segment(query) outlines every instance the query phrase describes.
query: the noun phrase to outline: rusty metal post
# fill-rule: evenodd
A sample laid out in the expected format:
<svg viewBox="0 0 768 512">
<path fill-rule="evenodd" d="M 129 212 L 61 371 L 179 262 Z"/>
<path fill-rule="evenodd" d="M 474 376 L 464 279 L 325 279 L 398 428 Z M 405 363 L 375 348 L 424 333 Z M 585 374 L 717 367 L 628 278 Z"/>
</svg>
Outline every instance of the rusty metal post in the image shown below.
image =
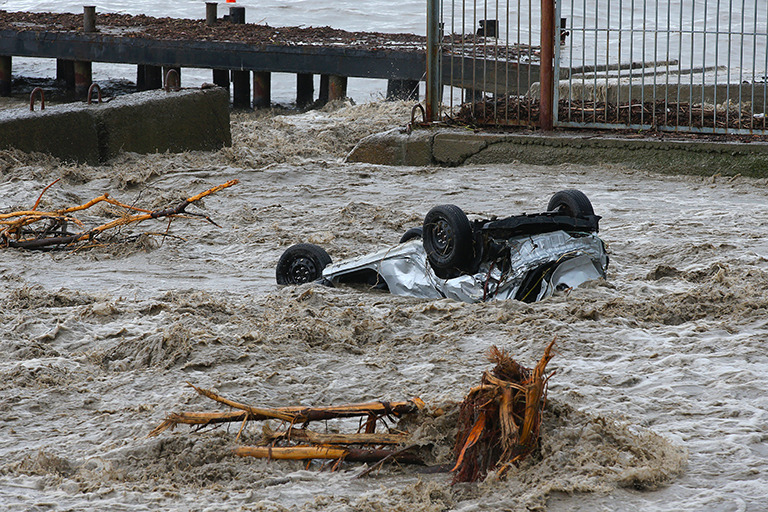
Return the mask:
<svg viewBox="0 0 768 512">
<path fill-rule="evenodd" d="M 75 90 L 75 98 L 79 100 L 85 99 L 87 97 L 87 93 L 92 83 L 92 63 L 84 61 L 75 61 L 74 64 Z"/>
<path fill-rule="evenodd" d="M 426 118 L 427 122 L 440 121 L 440 113 L 439 108 L 441 99 L 440 96 L 442 89 L 441 78 L 441 65 L 440 60 L 441 48 L 439 36 L 440 0 L 427 0 L 427 43 L 426 66 Z"/>
<path fill-rule="evenodd" d="M 253 108 L 257 109 L 260 108 L 269 108 L 271 105 L 271 72 L 254 72 L 253 77 Z"/>
<path fill-rule="evenodd" d="M 206 25 L 211 26 L 215 25 L 217 21 L 217 2 L 206 2 Z"/>
<path fill-rule="evenodd" d="M 95 6 L 84 6 L 83 29 L 85 33 L 96 32 L 96 19 Z"/>
<path fill-rule="evenodd" d="M 551 131 L 553 128 L 554 90 L 554 76 L 553 69 L 555 34 L 555 0 L 541 0 L 541 40 L 540 77 L 541 90 L 540 99 L 540 128 L 544 131 Z"/>
<path fill-rule="evenodd" d="M 299 73 L 297 76 L 297 90 L 296 103 L 297 107 L 302 108 L 312 103 L 314 99 L 314 76 L 310 73 Z"/>
<path fill-rule="evenodd" d="M 0 96 L 11 96 L 12 76 L 12 56 L 0 56 Z"/>
<path fill-rule="evenodd" d="M 328 101 L 332 101 L 345 98 L 347 95 L 347 84 L 348 80 L 346 76 L 331 75 L 329 76 L 328 91 Z"/>
</svg>

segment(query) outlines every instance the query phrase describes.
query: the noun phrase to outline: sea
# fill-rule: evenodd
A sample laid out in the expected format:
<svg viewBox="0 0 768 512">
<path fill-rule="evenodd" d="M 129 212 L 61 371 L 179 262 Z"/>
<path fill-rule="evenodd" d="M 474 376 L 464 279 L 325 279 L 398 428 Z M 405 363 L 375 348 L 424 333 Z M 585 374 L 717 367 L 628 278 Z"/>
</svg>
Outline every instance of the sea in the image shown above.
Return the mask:
<svg viewBox="0 0 768 512">
<path fill-rule="evenodd" d="M 381 101 L 380 92 L 363 83 L 350 99 L 305 112 L 279 108 L 231 112 L 232 146 L 217 151 L 123 155 L 99 165 L 63 162 L 45 155 L 0 149 L 0 214 L 25 210 L 52 211 L 83 204 L 106 193 L 121 203 L 152 210 L 165 208 L 229 180 L 240 181 L 187 209 L 198 216 L 122 227 L 113 238 L 56 251 L 0 248 L 0 507 L 9 511 L 347 511 L 763 512 L 768 504 L 768 179 L 721 173 L 719 153 L 695 170 L 683 165 L 665 175 L 641 169 L 628 160 L 623 164 L 467 163 L 458 167 L 398 166 L 346 162 L 345 157 L 361 138 L 388 130 L 405 130 L 413 103 Z M 313 242 L 338 261 L 391 247 L 436 204 L 457 204 L 472 220 L 541 211 L 557 190 L 583 190 L 593 205 L 610 259 L 607 277 L 536 303 L 497 301 L 475 304 L 394 296 L 368 286 L 277 286 L 274 267 L 290 245 Z M 233 447 L 260 443 L 265 432 L 283 427 L 276 421 L 194 428 L 182 424 L 153 438 L 147 435 L 173 412 L 224 412 L 231 409 L 197 394 L 189 383 L 253 407 L 316 406 L 422 398 L 427 408 L 413 420 L 386 419 L 377 429 L 406 430 L 430 469 L 388 463 L 364 476 L 369 464 L 289 461 L 234 457 Z M 459 401 L 482 380 L 491 347 L 500 347 L 525 366 L 534 367 L 551 341 L 555 340 L 538 448 L 531 458 L 475 483 L 451 484 Z M 424 2 L 283 1 L 243 2 L 249 21 L 281 25 L 328 25 L 344 29 L 424 33 Z M 97 11 L 202 18 L 205 2 L 124 2 L 97 5 Z M 121 217 L 122 209 L 101 203 L 70 214 L 87 228 Z M 80 12 L 83 5 L 67 2 L 4 1 L 0 9 Z M 357 420 L 328 421 L 307 426 L 321 433 L 352 433 L 361 427 Z M 31 75 L 51 73 L 48 63 L 14 59 L 15 68 Z M 2 108 L 28 109 L 28 101 L 3 98 Z M 119 79 L 123 70 L 105 66 L 100 76 Z M 276 101 L 290 102 L 294 91 L 289 83 Z"/>
</svg>

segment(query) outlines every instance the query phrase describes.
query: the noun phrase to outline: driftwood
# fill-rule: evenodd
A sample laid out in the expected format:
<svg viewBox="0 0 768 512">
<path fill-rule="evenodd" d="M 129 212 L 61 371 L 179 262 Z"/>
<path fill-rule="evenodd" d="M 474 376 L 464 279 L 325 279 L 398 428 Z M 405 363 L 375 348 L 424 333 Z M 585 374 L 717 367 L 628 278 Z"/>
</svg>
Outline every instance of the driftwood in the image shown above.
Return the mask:
<svg viewBox="0 0 768 512">
<path fill-rule="evenodd" d="M 38 211 L 37 208 L 43 195 L 57 180 L 44 188 L 32 209 L 0 214 L 0 247 L 35 249 L 69 246 L 81 242 L 97 240 L 102 233 L 115 228 L 152 219 L 167 218 L 171 220 L 176 217 L 200 217 L 215 225 L 217 225 L 209 216 L 186 212 L 186 208 L 191 204 L 207 196 L 238 183 L 238 180 L 232 180 L 191 197 L 174 206 L 159 210 L 147 210 L 125 204 L 111 198 L 107 193 L 81 205 L 48 212 Z M 122 217 L 87 230 L 71 233 L 67 230 L 71 223 L 83 228 L 83 223 L 70 214 L 81 211 L 103 202 L 122 208 L 127 211 Z M 41 227 L 33 230 L 32 225 Z M 127 212 L 137 212 L 132 214 Z"/>
<path fill-rule="evenodd" d="M 187 383 L 196 391 L 203 396 L 238 410 L 226 412 L 186 412 L 169 414 L 163 422 L 150 433 L 148 437 L 156 436 L 168 429 L 172 429 L 179 424 L 186 424 L 203 426 L 226 422 L 260 421 L 275 419 L 285 421 L 293 425 L 338 418 L 353 417 L 368 417 L 367 427 L 372 421 L 385 416 L 399 417 L 405 414 L 416 413 L 425 403 L 418 398 L 400 402 L 371 402 L 338 406 L 316 407 L 311 408 L 298 406 L 278 408 L 258 408 L 236 402 L 225 398 L 209 390 Z"/>
<path fill-rule="evenodd" d="M 542 413 L 546 398 L 547 379 L 552 375 L 544 376 L 546 366 L 553 356 L 552 351 L 555 339 L 546 348 L 541 360 L 533 370 L 524 367 L 515 361 L 505 352 L 494 346 L 489 353 L 489 360 L 497 364 L 491 372 L 485 372 L 480 385 L 472 389 L 460 406 L 459 428 L 455 450 L 457 461 L 453 469 L 455 473 L 453 483 L 475 481 L 484 477 L 488 470 L 497 469 L 501 475 L 513 464 L 518 463 L 537 448 Z"/>
<path fill-rule="evenodd" d="M 386 417 L 399 417 L 417 412 L 426 405 L 418 398 L 400 402 L 369 402 L 338 406 L 312 407 L 299 406 L 275 408 L 255 407 L 228 399 L 212 391 L 188 383 L 198 394 L 237 410 L 224 412 L 186 412 L 169 414 L 161 424 L 149 433 L 148 437 L 156 436 L 168 429 L 172 429 L 179 424 L 187 424 L 202 427 L 219 423 L 241 422 L 238 439 L 247 421 L 281 420 L 284 426 L 282 430 L 274 431 L 265 425 L 262 446 L 238 446 L 233 451 L 234 455 L 277 459 L 300 460 L 323 459 L 352 462 L 383 462 L 389 460 L 411 464 L 423 464 L 421 458 L 407 451 L 412 447 L 399 449 L 395 448 L 382 448 L 382 446 L 402 446 L 408 442 L 408 434 L 391 429 L 387 432 L 375 433 L 376 425 Z M 324 434 L 309 430 L 307 426 L 312 422 L 351 417 L 360 417 L 363 431 L 349 434 Z"/>
<path fill-rule="evenodd" d="M 248 421 L 278 420 L 284 423 L 278 431 L 264 426 L 261 446 L 238 446 L 233 451 L 234 455 L 276 459 L 299 460 L 324 459 L 336 460 L 335 468 L 343 461 L 375 463 L 357 477 L 365 476 L 388 460 L 411 464 L 424 464 L 412 450 L 419 446 L 410 444 L 409 434 L 389 428 L 387 432 L 375 433 L 376 426 L 386 417 L 400 417 L 418 412 L 426 406 L 419 398 L 398 402 L 373 402 L 324 407 L 289 407 L 271 408 L 255 407 L 225 398 L 212 391 L 187 383 L 201 395 L 236 410 L 223 412 L 185 412 L 169 414 L 161 424 L 149 433 L 148 437 L 153 437 L 181 423 L 201 427 L 228 422 L 239 422 L 241 426 L 237 439 Z M 455 452 L 456 460 L 453 483 L 475 481 L 485 476 L 489 470 L 496 470 L 502 477 L 512 464 L 518 464 L 537 448 L 543 409 L 546 401 L 547 382 L 552 374 L 545 375 L 546 367 L 553 356 L 554 339 L 547 347 L 535 368 L 529 369 L 516 362 L 504 351 L 494 346 L 489 352 L 489 360 L 495 364 L 494 369 L 483 373 L 480 385 L 472 388 L 460 406 Z M 318 433 L 307 428 L 311 422 L 350 417 L 361 417 L 359 431 L 355 433 Z"/>
</svg>

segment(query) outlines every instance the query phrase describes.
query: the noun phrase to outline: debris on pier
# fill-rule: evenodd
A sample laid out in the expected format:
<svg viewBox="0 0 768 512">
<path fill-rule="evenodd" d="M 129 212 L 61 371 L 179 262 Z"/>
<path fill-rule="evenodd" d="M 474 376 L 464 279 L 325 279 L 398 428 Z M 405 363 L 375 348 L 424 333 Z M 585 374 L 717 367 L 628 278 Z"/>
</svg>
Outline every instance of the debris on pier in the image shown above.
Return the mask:
<svg viewBox="0 0 768 512">
<path fill-rule="evenodd" d="M 283 46 L 326 45 L 374 50 L 379 49 L 423 51 L 426 46 L 426 37 L 412 34 L 398 33 L 353 32 L 327 27 L 275 27 L 257 24 L 237 24 L 222 19 L 213 25 L 206 25 L 205 19 L 156 18 L 144 15 L 133 15 L 110 13 L 98 13 L 97 32 L 104 35 L 164 40 L 235 42 L 256 46 L 275 45 Z M 52 32 L 83 32 L 83 14 L 10 12 L 0 11 L 0 30 L 26 30 Z"/>
</svg>

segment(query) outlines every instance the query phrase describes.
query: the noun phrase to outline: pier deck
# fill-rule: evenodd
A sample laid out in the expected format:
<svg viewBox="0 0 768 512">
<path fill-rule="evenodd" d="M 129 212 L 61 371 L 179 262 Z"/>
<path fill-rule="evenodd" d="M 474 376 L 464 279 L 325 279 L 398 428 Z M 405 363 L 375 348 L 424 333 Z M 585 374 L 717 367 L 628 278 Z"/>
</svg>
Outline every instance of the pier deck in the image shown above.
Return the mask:
<svg viewBox="0 0 768 512">
<path fill-rule="evenodd" d="M 235 101 L 243 82 L 242 73 L 254 73 L 254 107 L 260 100 L 257 95 L 269 97 L 269 83 L 264 84 L 264 74 L 272 72 L 295 73 L 300 77 L 315 74 L 326 77 L 342 77 L 342 89 L 347 77 L 387 79 L 401 90 L 412 90 L 424 77 L 426 66 L 426 38 L 418 35 L 344 31 L 325 27 L 272 27 L 264 25 L 238 23 L 219 18 L 209 25 L 205 20 L 162 18 L 116 14 L 97 14 L 94 31 L 85 32 L 83 14 L 30 13 L 0 11 L 0 82 L 10 80 L 10 57 L 36 57 L 57 59 L 61 63 L 82 63 L 101 62 L 139 65 L 137 84 L 143 82 L 143 68 L 157 68 L 150 88 L 158 87 L 159 68 L 200 68 L 214 70 L 214 82 L 229 87 L 229 71 L 235 88 Z M 499 83 L 491 67 L 486 70 L 481 59 L 445 55 L 443 63 L 444 84 L 480 90 L 479 83 Z M 521 88 L 527 90 L 527 79 Z M 297 98 L 303 94 L 298 89 Z"/>
</svg>

